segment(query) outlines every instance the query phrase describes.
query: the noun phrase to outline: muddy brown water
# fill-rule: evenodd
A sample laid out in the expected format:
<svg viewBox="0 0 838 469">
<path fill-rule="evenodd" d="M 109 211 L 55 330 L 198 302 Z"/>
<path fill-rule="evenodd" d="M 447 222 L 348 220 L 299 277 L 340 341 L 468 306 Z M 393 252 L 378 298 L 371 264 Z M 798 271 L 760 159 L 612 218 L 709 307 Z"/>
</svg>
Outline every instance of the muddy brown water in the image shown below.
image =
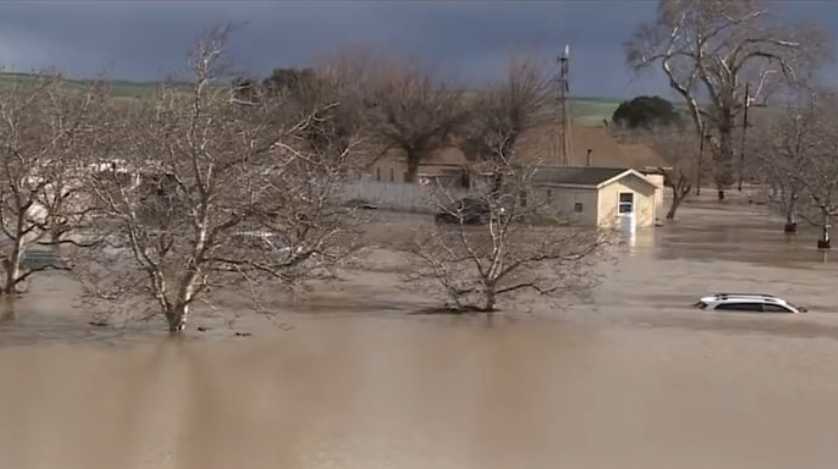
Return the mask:
<svg viewBox="0 0 838 469">
<path fill-rule="evenodd" d="M 833 468 L 838 455 L 838 320 L 834 265 L 808 246 L 810 233 L 788 241 L 757 213 L 686 207 L 684 222 L 629 238 L 619 263 L 604 269 L 602 283 L 591 296 L 560 307 L 546 305 L 529 313 L 510 311 L 492 318 L 409 315 L 427 301 L 420 294 L 400 289 L 385 264 L 392 259 L 379 251 L 382 270 L 352 276 L 298 303 L 288 303 L 280 327 L 250 316 L 233 327 L 255 333 L 244 339 L 206 318 L 195 318 L 217 329 L 175 341 L 158 334 L 159 324 L 136 324 L 124 329 L 88 327 L 86 310 L 68 307 L 71 283 L 53 276 L 33 286 L 40 295 L 21 299 L 13 317 L 0 322 L 0 468 L 528 468 Z M 817 310 L 809 315 L 772 317 L 702 313 L 686 306 L 696 295 L 720 289 L 760 289 L 786 295 Z"/>
</svg>

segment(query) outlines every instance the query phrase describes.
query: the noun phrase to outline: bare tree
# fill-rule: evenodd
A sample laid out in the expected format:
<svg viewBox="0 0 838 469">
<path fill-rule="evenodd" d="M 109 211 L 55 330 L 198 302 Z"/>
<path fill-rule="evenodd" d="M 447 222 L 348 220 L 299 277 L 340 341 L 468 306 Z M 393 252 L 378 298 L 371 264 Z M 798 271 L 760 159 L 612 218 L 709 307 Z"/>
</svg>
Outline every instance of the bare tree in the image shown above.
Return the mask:
<svg viewBox="0 0 838 469">
<path fill-rule="evenodd" d="M 99 227 L 108 240 L 92 253 L 81 276 L 90 298 L 110 300 L 113 305 L 141 305 L 153 315 L 164 315 L 171 333 L 183 332 L 195 302 L 207 302 L 236 290 L 259 290 L 262 285 L 287 286 L 314 274 L 324 273 L 353 246 L 342 210 L 333 203 L 333 193 L 352 145 L 309 145 L 304 134 L 316 118 L 315 114 L 301 120 L 283 113 L 283 102 L 265 96 L 244 104 L 234 98 L 234 91 L 222 82 L 229 28 L 215 28 L 197 43 L 188 61 L 195 78 L 189 86 L 163 86 L 154 98 L 127 113 L 111 132 L 116 142 L 97 171 L 91 171 L 88 186 L 100 213 Z"/>
<path fill-rule="evenodd" d="M 790 108 L 782 115 L 777 117 L 768 129 L 767 143 L 763 144 L 763 166 L 773 187 L 779 192 L 780 201 L 786 211 L 787 223 L 796 223 L 796 213 L 812 224 L 821 228 L 821 237 L 817 247 L 827 249 L 831 247 L 831 220 L 838 212 L 838 161 L 835 157 L 838 152 L 838 131 L 834 126 L 837 115 L 838 98 L 831 92 L 813 92 L 802 104 Z M 811 202 L 804 205 L 801 201 Z"/>
<path fill-rule="evenodd" d="M 654 146 L 668 164 L 667 168 L 658 168 L 664 175 L 664 184 L 672 190 L 672 201 L 666 215 L 666 219 L 674 221 L 678 209 L 683 201 L 688 197 L 693 187 L 696 183 L 698 158 L 695 153 L 699 150 L 695 135 L 672 128 L 652 131 L 652 139 Z"/>
<path fill-rule="evenodd" d="M 428 73 L 417 66 L 399 64 L 389 66 L 381 76 L 375 78 L 372 83 L 370 122 L 370 130 L 384 148 L 398 149 L 406 155 L 407 163 L 406 182 L 416 182 L 420 163 L 427 158 L 435 151 L 450 144 L 450 138 L 466 116 L 463 106 L 463 93 L 459 90 L 441 84 Z"/>
<path fill-rule="evenodd" d="M 604 235 L 595 229 L 559 225 L 560 219 L 535 189 L 534 180 L 538 173 L 537 169 L 516 167 L 504 163 L 504 182 L 500 191 L 487 188 L 467 199 L 458 199 L 441 187 L 436 198 L 442 211 L 437 217 L 439 223 L 419 235 L 409 251 L 418 262 L 408 279 L 442 294 L 449 310 L 457 312 L 472 311 L 492 313 L 503 299 L 518 299 L 529 293 L 553 298 L 589 287 L 594 279 L 591 268 L 606 242 Z"/>
<path fill-rule="evenodd" d="M 734 141 L 737 117 L 745 108 L 745 101 L 764 101 L 778 83 L 792 81 L 805 77 L 824 56 L 822 46 L 826 44 L 819 29 L 807 27 L 784 27 L 771 20 L 764 1 L 753 0 L 660 0 L 656 22 L 641 25 L 625 45 L 628 64 L 637 70 L 658 63 L 668 79 L 671 87 L 685 101 L 699 136 L 715 133 L 715 158 L 714 177 L 720 199 L 724 199 L 724 190 L 733 183 Z M 755 82 L 746 98 L 744 89 L 749 82 Z M 706 105 L 699 104 L 705 99 Z"/>
<path fill-rule="evenodd" d="M 0 287 L 0 295 L 19 293 L 21 285 L 35 273 L 47 270 L 66 270 L 67 266 L 55 259 L 34 265 L 24 263 L 25 254 L 34 246 L 57 246 L 62 244 L 79 243 L 77 235 L 88 227 L 90 211 L 82 198 L 77 175 L 96 135 L 96 118 L 102 107 L 103 89 L 97 85 L 83 90 L 70 86 L 58 75 L 44 74 L 20 79 L 0 91 L 0 228 L 5 236 L 2 263 L 4 273 Z"/>
<path fill-rule="evenodd" d="M 523 133 L 547 121 L 548 113 L 550 84 L 549 77 L 539 63 L 531 57 L 513 56 L 508 63 L 506 78 L 492 85 L 473 100 L 469 117 L 462 130 L 462 147 L 469 159 L 478 163 L 488 161 L 488 168 L 498 168 L 504 170 L 508 164 L 516 162 L 515 153 L 516 144 Z M 493 175 L 495 190 L 499 189 L 502 183 L 502 171 Z"/>
<path fill-rule="evenodd" d="M 809 196 L 806 192 L 808 164 L 815 155 L 817 136 L 817 117 L 809 105 L 805 103 L 787 106 L 783 113 L 774 117 L 756 128 L 750 143 L 755 154 L 759 155 L 758 170 L 768 188 L 769 202 L 783 213 L 786 220 L 784 230 L 789 233 L 796 232 L 798 227 L 798 216 L 804 208 Z"/>
</svg>

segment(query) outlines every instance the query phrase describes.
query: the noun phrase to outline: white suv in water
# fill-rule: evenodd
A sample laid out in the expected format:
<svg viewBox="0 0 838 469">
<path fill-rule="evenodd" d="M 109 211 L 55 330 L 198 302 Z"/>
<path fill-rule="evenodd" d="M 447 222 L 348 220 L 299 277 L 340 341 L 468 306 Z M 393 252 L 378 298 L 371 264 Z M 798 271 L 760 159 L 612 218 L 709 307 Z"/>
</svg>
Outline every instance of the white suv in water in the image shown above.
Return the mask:
<svg viewBox="0 0 838 469">
<path fill-rule="evenodd" d="M 782 299 L 772 295 L 755 293 L 718 293 L 712 296 L 703 297 L 695 306 L 701 309 L 723 311 L 759 312 L 774 313 L 806 313 L 806 309 L 795 305 Z"/>
</svg>

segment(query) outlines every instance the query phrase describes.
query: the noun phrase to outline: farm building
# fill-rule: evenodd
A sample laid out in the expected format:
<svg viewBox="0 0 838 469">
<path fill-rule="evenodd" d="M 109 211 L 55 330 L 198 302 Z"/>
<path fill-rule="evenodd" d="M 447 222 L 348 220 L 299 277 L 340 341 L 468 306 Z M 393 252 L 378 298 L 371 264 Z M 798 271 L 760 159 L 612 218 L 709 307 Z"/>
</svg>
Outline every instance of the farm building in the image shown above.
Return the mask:
<svg viewBox="0 0 838 469">
<path fill-rule="evenodd" d="M 632 229 L 653 226 L 656 218 L 656 199 L 657 185 L 641 173 L 633 169 L 617 168 L 574 167 L 542 167 L 535 173 L 533 181 L 537 191 L 548 205 L 555 209 L 558 214 L 579 225 Z"/>
</svg>

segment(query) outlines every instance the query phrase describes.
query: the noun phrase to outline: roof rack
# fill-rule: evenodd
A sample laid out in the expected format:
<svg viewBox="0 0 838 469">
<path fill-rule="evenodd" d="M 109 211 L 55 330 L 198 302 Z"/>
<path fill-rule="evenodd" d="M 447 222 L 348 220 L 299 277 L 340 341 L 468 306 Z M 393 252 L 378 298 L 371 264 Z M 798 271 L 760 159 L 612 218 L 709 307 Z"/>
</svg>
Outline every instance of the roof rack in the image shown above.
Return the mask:
<svg viewBox="0 0 838 469">
<path fill-rule="evenodd" d="M 757 297 L 776 298 L 776 296 L 770 294 L 760 293 L 716 293 L 715 296 L 718 297 Z"/>
</svg>

